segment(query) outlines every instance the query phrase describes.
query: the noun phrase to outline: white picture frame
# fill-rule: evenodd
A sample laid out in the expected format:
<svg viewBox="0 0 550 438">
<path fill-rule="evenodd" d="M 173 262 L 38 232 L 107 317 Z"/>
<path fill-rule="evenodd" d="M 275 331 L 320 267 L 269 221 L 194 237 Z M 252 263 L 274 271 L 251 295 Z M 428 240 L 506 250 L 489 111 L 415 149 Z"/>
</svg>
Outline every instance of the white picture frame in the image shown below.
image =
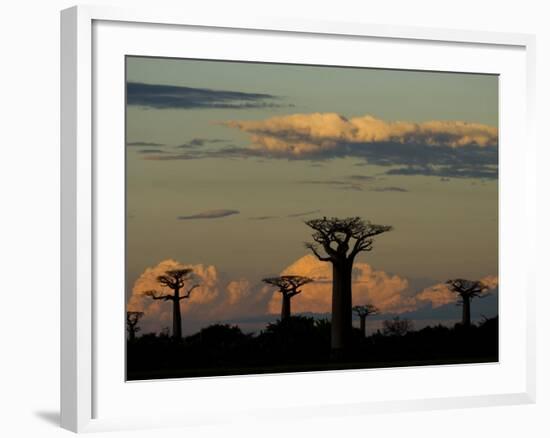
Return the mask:
<svg viewBox="0 0 550 438">
<path fill-rule="evenodd" d="M 79 6 L 62 11 L 61 16 L 61 298 L 61 427 L 77 432 L 215 423 L 245 418 L 273 418 L 286 412 L 298 417 L 353 414 L 527 403 L 535 401 L 535 333 L 534 274 L 524 254 L 535 253 L 535 144 L 533 131 L 535 38 L 531 35 L 389 26 L 360 23 L 317 22 L 299 19 L 245 17 L 228 21 L 223 17 L 194 15 L 192 11 L 136 10 L 105 7 Z M 507 95 L 501 101 L 501 135 L 522 144 L 520 149 L 503 144 L 500 179 L 501 216 L 506 213 L 506 220 L 500 229 L 500 259 L 502 268 L 517 266 L 513 274 L 509 270 L 501 272 L 501 283 L 504 289 L 507 283 L 517 292 L 518 320 L 502 319 L 501 348 L 512 353 L 494 367 L 485 369 L 480 364 L 476 372 L 487 373 L 487 385 L 476 392 L 460 384 L 450 393 L 443 387 L 424 393 L 414 388 L 400 391 L 399 384 L 385 395 L 380 392 L 364 396 L 338 391 L 350 378 L 372 380 L 375 371 L 377 379 L 404 382 L 425 379 L 467 378 L 471 366 L 435 367 L 319 373 L 299 373 L 282 376 L 250 376 L 139 383 L 141 392 L 158 395 L 183 390 L 188 394 L 208 393 L 215 390 L 221 395 L 220 405 L 198 396 L 192 409 L 149 411 L 149 415 L 140 415 L 137 411 L 115 409 L 132 398 L 132 385 L 119 380 L 122 370 L 103 359 L 123 343 L 123 331 L 112 343 L 103 336 L 124 299 L 124 291 L 111 303 L 102 296 L 98 298 L 98 286 L 118 273 L 105 269 L 104 246 L 98 240 L 107 233 L 116 246 L 109 253 L 118 258 L 124 237 L 117 226 L 106 232 L 101 211 L 116 204 L 114 199 L 108 201 L 104 186 L 124 175 L 116 158 L 108 162 L 96 153 L 97 142 L 119 138 L 112 128 L 96 128 L 103 123 L 102 98 L 97 91 L 109 89 L 101 84 L 104 66 L 125 52 L 125 40 L 119 32 L 131 32 L 135 42 L 144 28 L 160 37 L 150 40 L 147 54 L 156 51 L 164 33 L 185 29 L 206 34 L 231 30 L 250 41 L 266 37 L 265 41 L 285 38 L 339 38 L 338 44 L 359 44 L 363 41 L 382 42 L 404 53 L 403 45 L 420 50 L 447 50 L 447 45 L 462 51 L 483 49 L 483 57 L 474 54 L 466 71 L 476 70 L 505 75 L 506 80 L 501 91 Z M 309 392 L 292 405 L 286 405 L 277 387 L 301 386 Z M 390 62 L 381 60 L 379 66 L 390 68 L 408 68 L 421 62 L 425 69 L 439 69 L 425 60 L 394 60 Z M 271 388 L 276 410 L 269 402 L 249 403 L 246 397 Z M 512 242 L 507 229 L 518 223 L 528 223 L 522 242 Z M 223 410 L 224 394 L 238 389 L 235 409 Z M 507 316 L 508 297 L 505 290 L 500 296 L 502 316 Z M 328 380 L 328 391 L 314 391 L 320 379 Z M 461 59 L 449 59 L 449 69 L 457 70 Z M 519 170 L 511 174 L 505 164 L 516 162 Z M 513 325 L 516 335 L 513 340 L 504 336 Z M 521 208 L 512 209 L 514 201 L 522 201 Z M 125 93 L 122 87 L 111 99 Z M 252 47 L 249 59 L 256 59 Z M 114 113 L 116 123 L 121 115 Z"/>
</svg>

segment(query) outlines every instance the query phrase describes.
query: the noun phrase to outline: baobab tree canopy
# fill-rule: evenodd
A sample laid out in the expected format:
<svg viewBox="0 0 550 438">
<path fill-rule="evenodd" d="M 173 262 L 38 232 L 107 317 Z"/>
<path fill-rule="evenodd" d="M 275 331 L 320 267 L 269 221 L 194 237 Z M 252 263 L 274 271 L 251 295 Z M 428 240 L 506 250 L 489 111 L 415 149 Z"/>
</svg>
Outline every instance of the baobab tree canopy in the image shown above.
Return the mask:
<svg viewBox="0 0 550 438">
<path fill-rule="evenodd" d="M 172 290 L 174 294 L 163 294 L 159 293 L 155 290 L 151 290 L 144 292 L 144 295 L 148 296 L 155 300 L 172 301 L 173 305 L 173 337 L 176 339 L 181 339 L 182 335 L 181 322 L 181 313 L 180 302 L 185 299 L 189 299 L 192 291 L 200 285 L 196 284 L 192 286 L 183 294 L 180 294 L 180 290 L 184 287 L 186 281 L 191 278 L 192 269 L 187 268 L 183 269 L 168 270 L 165 274 L 156 277 L 159 284 Z"/>
<path fill-rule="evenodd" d="M 351 217 L 340 219 L 335 217 L 329 218 L 325 217 L 320 219 L 313 219 L 305 222 L 308 226 L 314 230 L 312 237 L 315 243 L 306 243 L 306 247 L 310 249 L 319 260 L 335 262 L 344 257 L 352 261 L 359 252 L 372 250 L 373 241 L 373 237 L 388 231 L 392 231 L 392 226 L 373 224 L 358 217 Z M 319 251 L 320 245 L 326 254 L 322 255 Z"/>
<path fill-rule="evenodd" d="M 178 291 L 184 286 L 185 282 L 191 278 L 192 269 L 178 269 L 176 270 L 170 270 L 166 272 L 166 274 L 158 276 L 157 281 L 162 285 L 174 291 Z M 173 294 L 175 295 L 165 294 L 160 294 L 156 291 L 152 290 L 144 292 L 144 294 L 156 300 L 182 300 L 190 297 L 191 291 L 198 287 L 198 285 L 193 285 L 187 292 L 185 295 Z"/>
<path fill-rule="evenodd" d="M 298 288 L 306 284 L 314 281 L 313 279 L 308 277 L 296 275 L 284 275 L 282 276 L 265 278 L 261 281 L 278 287 L 280 291 L 296 291 L 296 293 L 299 293 Z"/>
<path fill-rule="evenodd" d="M 477 281 L 462 279 L 461 278 L 448 280 L 446 283 L 451 291 L 457 293 L 463 298 L 471 298 L 479 296 L 488 289 L 488 286 L 481 281 Z"/>
<path fill-rule="evenodd" d="M 471 320 L 470 303 L 473 298 L 479 296 L 490 287 L 481 281 L 475 281 L 462 279 L 452 279 L 447 281 L 446 283 L 451 291 L 459 295 L 459 299 L 458 304 L 463 306 L 462 325 L 468 328 L 471 324 Z"/>
<path fill-rule="evenodd" d="M 296 275 L 285 275 L 277 277 L 265 278 L 263 280 L 265 283 L 277 286 L 283 298 L 282 302 L 281 321 L 291 317 L 291 306 L 290 302 L 291 298 L 300 293 L 299 287 L 304 285 L 313 281 L 313 279 L 308 277 Z"/>
<path fill-rule="evenodd" d="M 373 315 L 379 313 L 379 309 L 375 306 L 371 304 L 367 304 L 363 305 L 357 305 L 352 308 L 352 309 L 357 315 L 361 317 L 364 316 Z"/>
</svg>

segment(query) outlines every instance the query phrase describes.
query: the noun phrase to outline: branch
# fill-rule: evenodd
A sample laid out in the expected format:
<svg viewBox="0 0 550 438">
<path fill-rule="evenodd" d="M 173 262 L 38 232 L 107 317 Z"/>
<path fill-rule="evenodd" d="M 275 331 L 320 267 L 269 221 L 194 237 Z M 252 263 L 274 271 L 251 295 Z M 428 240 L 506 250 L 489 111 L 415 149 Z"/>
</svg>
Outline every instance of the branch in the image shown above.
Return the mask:
<svg viewBox="0 0 550 438">
<path fill-rule="evenodd" d="M 150 290 L 142 293 L 143 296 L 147 296 L 150 297 L 155 300 L 162 300 L 166 301 L 175 299 L 173 295 L 164 295 L 158 294 L 158 292 L 154 290 Z"/>
<path fill-rule="evenodd" d="M 332 257 L 330 256 L 324 257 L 319 254 L 317 250 L 317 246 L 315 244 L 309 243 L 305 243 L 306 248 L 310 249 L 317 258 L 321 261 L 332 261 Z"/>
<path fill-rule="evenodd" d="M 192 291 L 196 288 L 200 286 L 199 284 L 196 284 L 192 286 L 191 287 L 186 293 L 186 294 L 180 297 L 179 300 L 188 299 L 190 296 Z"/>
</svg>

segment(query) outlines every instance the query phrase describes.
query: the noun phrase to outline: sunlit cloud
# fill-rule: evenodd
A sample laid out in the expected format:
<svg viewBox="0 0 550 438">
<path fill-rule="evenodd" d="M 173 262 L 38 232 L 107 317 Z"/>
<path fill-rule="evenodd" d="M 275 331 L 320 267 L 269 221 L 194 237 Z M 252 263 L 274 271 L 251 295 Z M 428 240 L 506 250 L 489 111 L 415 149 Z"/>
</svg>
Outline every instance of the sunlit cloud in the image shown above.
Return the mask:
<svg viewBox="0 0 550 438">
<path fill-rule="evenodd" d="M 261 284 L 251 285 L 248 279 L 243 278 L 230 280 L 220 273 L 216 267 L 212 265 L 182 263 L 173 259 L 168 259 L 160 262 L 156 265 L 145 269 L 133 285 L 130 298 L 127 304 L 127 310 L 144 312 L 144 316 L 140 323 L 143 333 L 152 332 L 158 332 L 167 327 L 171 330 L 172 322 L 172 301 L 167 302 L 160 300 L 155 300 L 143 295 L 147 291 L 154 290 L 163 294 L 172 292 L 168 289 L 162 289 L 157 280 L 158 276 L 174 269 L 192 269 L 193 273 L 191 277 L 184 286 L 184 291 L 195 284 L 199 285 L 191 294 L 189 299 L 182 300 L 181 307 L 183 318 L 183 332 L 189 334 L 197 331 L 202 327 L 209 324 L 256 315 L 263 315 L 270 297 L 270 291 L 263 289 Z"/>
<path fill-rule="evenodd" d="M 404 121 L 385 121 L 369 115 L 347 118 L 335 113 L 313 113 L 279 116 L 261 120 L 235 120 L 224 122 L 225 126 L 247 133 L 250 137 L 250 147 L 216 151 L 216 153 L 242 157 L 259 156 L 297 160 L 323 160 L 345 157 L 363 158 L 365 164 L 392 167 L 386 173 L 396 175 L 421 175 L 462 178 L 482 178 L 493 179 L 498 176 L 498 129 L 492 126 L 461 121 L 428 121 L 419 123 Z"/>
<path fill-rule="evenodd" d="M 403 121 L 386 121 L 367 115 L 348 119 L 336 113 L 312 113 L 310 114 L 296 114 L 273 117 L 268 119 L 250 121 L 242 120 L 227 121 L 225 125 L 251 134 L 253 146 L 257 148 L 294 155 L 313 154 L 318 151 L 337 148 L 342 142 L 353 143 L 381 143 L 420 144 L 455 148 L 470 145 L 482 147 L 497 145 L 499 131 L 494 127 L 477 123 L 471 123 L 460 121 L 430 121 L 419 123 Z"/>
<path fill-rule="evenodd" d="M 380 270 L 376 270 L 366 263 L 359 262 L 354 264 L 353 277 L 353 304 L 361 304 L 370 303 L 375 305 L 384 312 L 403 312 L 414 309 L 416 305 L 414 298 L 407 296 L 408 281 L 396 275 L 392 275 Z M 280 275 L 299 275 L 312 277 L 315 281 L 302 287 L 303 292 L 292 299 L 292 309 L 294 313 L 304 312 L 323 313 L 330 312 L 332 299 L 332 267 L 330 263 L 322 262 L 312 255 L 306 255 L 283 270 Z M 274 293 L 269 303 L 268 312 L 273 313 L 280 312 L 281 304 L 280 294 Z"/>
<path fill-rule="evenodd" d="M 419 302 L 430 302 L 433 308 L 436 308 L 448 304 L 457 302 L 457 294 L 452 292 L 446 283 L 438 283 L 421 291 L 416 297 Z M 493 275 L 488 275 L 480 280 L 489 288 L 483 292 L 481 296 L 490 295 L 498 286 L 498 277 Z"/>
</svg>

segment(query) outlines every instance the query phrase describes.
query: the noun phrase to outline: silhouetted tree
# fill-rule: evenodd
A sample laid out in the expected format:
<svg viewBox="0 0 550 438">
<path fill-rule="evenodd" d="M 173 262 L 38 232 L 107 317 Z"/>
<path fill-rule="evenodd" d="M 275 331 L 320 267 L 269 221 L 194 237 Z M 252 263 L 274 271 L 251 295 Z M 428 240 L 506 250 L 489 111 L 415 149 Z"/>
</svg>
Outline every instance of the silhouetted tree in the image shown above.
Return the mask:
<svg viewBox="0 0 550 438">
<path fill-rule="evenodd" d="M 297 275 L 285 275 L 277 277 L 265 278 L 262 281 L 268 284 L 278 287 L 278 291 L 282 294 L 282 301 L 281 320 L 285 320 L 291 316 L 291 298 L 300 293 L 301 293 L 300 287 L 313 281 L 311 278 Z"/>
<path fill-rule="evenodd" d="M 450 290 L 458 295 L 458 304 L 462 306 L 462 327 L 470 327 L 471 323 L 471 318 L 470 305 L 472 298 L 480 296 L 489 287 L 480 281 L 476 281 L 461 279 L 453 279 L 446 282 Z"/>
<path fill-rule="evenodd" d="M 359 316 L 360 320 L 360 329 L 363 336 L 366 336 L 366 316 L 373 315 L 379 313 L 379 309 L 375 306 L 371 304 L 366 304 L 364 305 L 358 305 L 353 307 L 352 310 Z"/>
<path fill-rule="evenodd" d="M 304 222 L 315 231 L 312 235 L 314 243 L 306 243 L 306 247 L 311 250 L 318 259 L 332 264 L 332 274 L 333 278 L 332 297 L 331 346 L 333 357 L 341 357 L 350 344 L 352 329 L 352 271 L 354 259 L 360 252 L 372 250 L 373 237 L 391 230 L 391 226 L 373 224 L 358 217 L 351 217 L 342 219 L 325 217 L 321 219 L 314 219 Z"/>
<path fill-rule="evenodd" d="M 127 311 L 126 326 L 128 334 L 128 338 L 131 343 L 136 339 L 136 334 L 140 331 L 140 327 L 138 327 L 139 320 L 143 317 L 144 313 L 137 311 Z"/>
<path fill-rule="evenodd" d="M 172 301 L 173 305 L 173 324 L 172 335 L 174 339 L 182 339 L 181 312 L 180 301 L 189 298 L 192 291 L 199 286 L 198 284 L 192 285 L 185 293 L 180 294 L 184 287 L 185 281 L 189 280 L 193 271 L 190 269 L 177 269 L 175 270 L 169 270 L 163 275 L 158 276 L 157 280 L 159 284 L 172 290 L 174 294 L 165 294 L 152 290 L 144 292 L 144 296 L 149 296 L 155 300 Z"/>
<path fill-rule="evenodd" d="M 401 319 L 400 317 L 396 317 L 390 320 L 383 320 L 383 331 L 384 335 L 391 336 L 403 336 L 413 329 L 413 325 L 411 321 L 405 318 Z"/>
</svg>

